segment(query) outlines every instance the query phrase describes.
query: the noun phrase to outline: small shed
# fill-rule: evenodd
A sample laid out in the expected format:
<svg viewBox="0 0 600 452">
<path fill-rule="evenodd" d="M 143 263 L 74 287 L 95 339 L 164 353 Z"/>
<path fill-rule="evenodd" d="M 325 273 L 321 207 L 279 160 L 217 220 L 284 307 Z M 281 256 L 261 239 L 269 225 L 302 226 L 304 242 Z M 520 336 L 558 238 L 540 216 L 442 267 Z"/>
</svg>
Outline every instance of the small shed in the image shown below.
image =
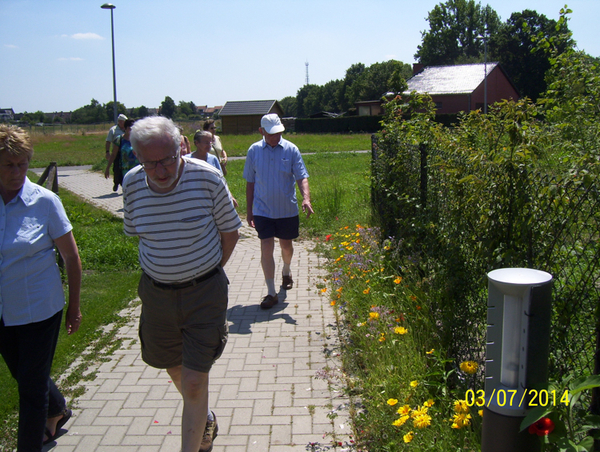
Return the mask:
<svg viewBox="0 0 600 452">
<path fill-rule="evenodd" d="M 260 127 L 260 120 L 265 114 L 275 113 L 282 117 L 284 112 L 277 100 L 262 100 L 258 101 L 227 101 L 219 113 L 221 121 L 222 134 L 249 134 L 256 133 Z"/>
<path fill-rule="evenodd" d="M 438 114 L 449 114 L 479 109 L 483 109 L 487 86 L 487 101 L 488 105 L 504 100 L 518 100 L 521 96 L 505 72 L 497 62 L 445 66 L 431 66 L 425 67 L 415 64 L 413 77 L 407 80 L 408 88 L 406 92 L 428 93 L 435 103 Z"/>
</svg>

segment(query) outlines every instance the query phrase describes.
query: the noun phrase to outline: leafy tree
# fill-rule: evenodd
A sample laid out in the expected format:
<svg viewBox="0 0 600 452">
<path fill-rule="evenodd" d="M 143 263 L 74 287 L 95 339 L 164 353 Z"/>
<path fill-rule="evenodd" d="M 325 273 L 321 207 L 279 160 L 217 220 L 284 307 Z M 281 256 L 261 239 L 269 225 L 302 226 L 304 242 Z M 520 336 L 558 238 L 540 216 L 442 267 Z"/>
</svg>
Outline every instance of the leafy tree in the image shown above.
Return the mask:
<svg viewBox="0 0 600 452">
<path fill-rule="evenodd" d="M 137 114 L 136 116 L 140 118 L 143 118 L 149 116 L 149 111 L 147 107 L 143 105 L 138 108 Z"/>
<path fill-rule="evenodd" d="M 574 44 L 567 26 L 569 9 L 561 9 L 561 16 L 556 26 L 563 32 L 552 38 L 542 36 L 537 47 L 547 50 L 551 67 L 547 74 L 548 89 L 537 102 L 542 106 L 547 123 L 551 124 L 556 136 L 549 140 L 557 155 L 564 159 L 571 159 L 575 168 L 583 168 L 583 172 L 600 172 L 600 81 L 600 61 L 574 48 Z"/>
<path fill-rule="evenodd" d="M 295 117 L 297 114 L 297 104 L 296 97 L 291 96 L 287 96 L 280 100 L 279 99 L 279 103 L 284 111 L 285 116 Z"/>
<path fill-rule="evenodd" d="M 110 122 L 114 122 L 114 111 L 113 109 L 114 101 L 109 101 L 109 102 L 104 105 L 104 106 L 106 113 L 106 120 Z M 122 114 L 127 114 L 127 110 L 124 104 L 121 103 L 117 101 L 117 115 Z"/>
<path fill-rule="evenodd" d="M 474 0 L 449 0 L 436 6 L 429 13 L 427 19 L 431 30 L 422 32 L 422 44 L 418 46 L 415 56 L 422 65 L 443 65 L 481 61 L 484 53 L 484 46 L 478 36 L 487 34 L 491 36 L 495 35 L 500 26 L 500 20 L 496 12 L 488 5 L 482 7 L 480 2 L 476 4 Z"/>
<path fill-rule="evenodd" d="M 297 99 L 297 109 L 298 117 L 307 117 L 322 110 L 320 107 L 320 101 L 322 89 L 319 85 L 310 84 L 304 86 L 298 91 L 296 99 Z"/>
<path fill-rule="evenodd" d="M 176 111 L 176 106 L 174 101 L 171 97 L 167 96 L 166 96 L 159 109 L 159 114 L 168 118 L 172 118 L 174 115 Z"/>
<path fill-rule="evenodd" d="M 376 63 L 370 66 L 363 71 L 351 86 L 349 99 L 353 102 L 379 99 L 388 91 L 400 92 L 405 90 L 406 85 L 405 80 L 412 75 L 412 69 L 410 65 L 394 60 L 390 60 L 382 63 Z"/>
<path fill-rule="evenodd" d="M 350 90 L 351 87 L 359 77 L 366 69 L 364 63 L 356 63 L 347 69 L 345 77 L 341 84 L 340 89 L 338 93 L 338 104 L 340 105 L 341 111 L 345 111 L 354 106 L 354 101 L 351 97 Z"/>
<path fill-rule="evenodd" d="M 196 107 L 194 103 L 190 102 L 180 101 L 178 105 L 178 115 L 182 115 L 186 117 L 190 117 L 188 116 L 193 115 L 196 113 Z"/>
<path fill-rule="evenodd" d="M 306 117 L 322 111 L 341 113 L 352 109 L 356 101 L 379 100 L 387 91 L 402 92 L 406 86 L 406 79 L 412 75 L 412 69 L 410 65 L 394 60 L 380 63 L 376 63 L 368 67 L 361 63 L 354 64 L 346 72 L 344 80 L 333 80 L 322 86 L 314 85 L 306 85 L 299 90 L 296 97 L 297 117 Z"/>
<path fill-rule="evenodd" d="M 80 108 L 74 111 L 71 116 L 71 122 L 78 124 L 90 124 L 97 123 L 106 122 L 107 114 L 105 107 L 100 104 L 96 99 L 92 99 L 89 105 Z M 112 121 L 112 114 L 111 119 Z"/>
<path fill-rule="evenodd" d="M 551 39 L 569 31 L 565 21 L 560 27 L 555 20 L 551 20 L 531 10 L 525 10 L 520 13 L 513 13 L 506 23 L 501 26 L 497 33 L 490 38 L 489 45 L 490 59 L 499 61 L 519 91 L 522 96 L 526 96 L 535 101 L 541 92 L 546 90 L 545 74 L 550 67 L 550 62 L 547 54 L 540 48 L 536 46 L 536 41 L 542 39 Z M 557 50 L 561 53 L 566 50 L 567 42 L 563 42 Z"/>
</svg>

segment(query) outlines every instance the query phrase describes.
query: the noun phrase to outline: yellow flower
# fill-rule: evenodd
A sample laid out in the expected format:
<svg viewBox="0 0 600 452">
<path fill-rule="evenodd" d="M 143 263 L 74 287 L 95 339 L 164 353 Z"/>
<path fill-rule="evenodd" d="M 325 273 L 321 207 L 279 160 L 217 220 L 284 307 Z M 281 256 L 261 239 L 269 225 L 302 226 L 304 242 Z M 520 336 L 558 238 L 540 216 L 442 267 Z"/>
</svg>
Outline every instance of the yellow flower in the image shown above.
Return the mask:
<svg viewBox="0 0 600 452">
<path fill-rule="evenodd" d="M 386 340 L 385 335 L 384 333 L 380 333 L 379 342 L 384 342 Z"/>
<path fill-rule="evenodd" d="M 332 306 L 335 306 L 336 305 L 336 301 L 334 300 L 330 302 L 331 307 Z"/>
<path fill-rule="evenodd" d="M 369 294 L 370 292 L 370 288 L 366 288 L 368 289 L 363 290 L 363 294 Z"/>
<path fill-rule="evenodd" d="M 395 284 L 400 284 L 402 281 L 402 277 L 397 277 L 394 281 Z"/>
<path fill-rule="evenodd" d="M 394 330 L 395 333 L 398 334 L 403 335 L 407 333 L 407 329 L 403 327 L 396 327 Z"/>
<path fill-rule="evenodd" d="M 433 354 L 435 349 L 431 349 L 430 351 L 426 352 L 426 354 L 431 355 L 429 354 Z"/>
<path fill-rule="evenodd" d="M 411 431 L 403 436 L 403 439 L 405 443 L 409 443 L 413 440 L 414 436 L 414 433 Z"/>
<path fill-rule="evenodd" d="M 415 418 L 413 422 L 414 427 L 422 429 L 430 425 L 431 425 L 431 421 L 432 417 L 427 414 L 423 414 Z"/>
<path fill-rule="evenodd" d="M 326 293 L 327 292 L 327 288 L 325 288 L 321 289 L 322 294 L 323 293 Z"/>
<path fill-rule="evenodd" d="M 479 410 L 478 413 L 479 416 L 482 417 L 483 417 L 483 410 Z"/>
<path fill-rule="evenodd" d="M 409 418 L 409 416 L 405 415 L 406 416 L 402 416 L 394 421 L 392 425 L 399 427 L 403 425 Z"/>
<path fill-rule="evenodd" d="M 369 314 L 370 320 L 378 320 L 379 318 L 379 313 L 375 312 L 370 312 Z"/>
<path fill-rule="evenodd" d="M 471 414 L 460 413 L 459 414 L 455 414 L 452 420 L 453 421 L 452 428 L 456 429 L 460 429 L 470 424 Z"/>
<path fill-rule="evenodd" d="M 418 382 L 419 381 L 415 380 L 410 382 L 410 386 L 414 388 L 418 386 Z"/>
<path fill-rule="evenodd" d="M 393 406 L 397 404 L 398 402 L 398 400 L 393 398 L 391 398 L 387 400 L 387 404 L 391 406 Z"/>
<path fill-rule="evenodd" d="M 340 288 L 336 289 L 336 291 L 341 293 L 341 292 L 343 289 L 343 287 L 338 287 Z"/>
<path fill-rule="evenodd" d="M 416 418 L 420 416 L 426 415 L 429 407 L 423 406 L 412 411 L 411 416 L 412 418 Z"/>
<path fill-rule="evenodd" d="M 410 413 L 411 409 L 409 405 L 404 405 L 397 410 L 397 413 L 402 416 L 408 415 Z"/>
<path fill-rule="evenodd" d="M 466 400 L 456 400 L 454 403 L 454 411 L 457 413 L 469 413 L 470 409 L 468 405 Z"/>
<path fill-rule="evenodd" d="M 465 361 L 460 364 L 460 369 L 464 372 L 468 374 L 474 374 L 476 373 L 478 369 L 478 365 L 476 362 L 472 361 Z"/>
<path fill-rule="evenodd" d="M 428 407 L 430 407 L 434 405 L 434 403 L 433 399 L 430 399 L 424 403 L 423 406 Z"/>
</svg>

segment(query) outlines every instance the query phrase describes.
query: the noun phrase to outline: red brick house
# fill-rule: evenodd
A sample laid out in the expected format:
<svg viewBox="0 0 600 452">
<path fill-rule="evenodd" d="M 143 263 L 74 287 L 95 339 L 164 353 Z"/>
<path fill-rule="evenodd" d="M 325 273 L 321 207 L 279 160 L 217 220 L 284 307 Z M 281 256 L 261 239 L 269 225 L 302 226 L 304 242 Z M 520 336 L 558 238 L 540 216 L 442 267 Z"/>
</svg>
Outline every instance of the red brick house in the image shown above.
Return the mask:
<svg viewBox="0 0 600 452">
<path fill-rule="evenodd" d="M 413 68 L 414 75 L 407 82 L 408 86 L 407 93 L 414 91 L 421 93 L 428 93 L 436 104 L 437 114 L 449 114 L 479 109 L 483 109 L 484 104 L 486 80 L 485 73 L 487 68 L 487 101 L 488 105 L 504 100 L 517 100 L 521 97 L 505 72 L 497 62 L 446 66 L 433 66 L 425 67 L 415 64 Z"/>
</svg>

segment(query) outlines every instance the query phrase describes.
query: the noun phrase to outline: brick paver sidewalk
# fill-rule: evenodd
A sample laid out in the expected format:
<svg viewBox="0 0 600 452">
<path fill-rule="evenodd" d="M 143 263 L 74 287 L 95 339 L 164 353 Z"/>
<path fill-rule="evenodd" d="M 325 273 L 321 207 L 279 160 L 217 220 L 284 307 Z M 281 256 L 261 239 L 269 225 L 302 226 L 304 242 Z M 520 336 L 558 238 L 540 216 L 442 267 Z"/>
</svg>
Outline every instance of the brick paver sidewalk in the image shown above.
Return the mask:
<svg viewBox="0 0 600 452">
<path fill-rule="evenodd" d="M 210 405 L 219 420 L 219 434 L 214 443 L 214 452 L 256 451 L 261 452 L 328 450 L 334 439 L 344 445 L 330 450 L 345 451 L 351 433 L 344 394 L 317 377 L 317 372 L 327 366 L 336 368 L 336 334 L 333 311 L 316 286 L 322 276 L 319 256 L 311 251 L 311 243 L 296 242 L 292 266 L 295 282 L 293 290 L 280 292 L 280 303 L 266 312 L 259 308 L 260 298 L 266 294 L 260 263 L 260 246 L 254 230 L 245 226 L 240 240 L 225 270 L 231 282 L 228 315 L 230 327 L 229 341 L 224 353 L 211 370 Z M 166 372 L 149 367 L 141 359 L 137 332 L 140 303 L 133 302 L 125 314 L 132 320 L 117 333 L 124 343 L 107 361 L 96 365 L 96 379 L 84 383 L 86 393 L 74 402 L 74 417 L 65 425 L 66 433 L 44 449 L 60 452 L 176 452 L 180 450 L 181 398 Z M 122 217 L 122 192 L 112 193 L 112 181 L 83 168 L 59 168 L 59 185 Z M 310 443 L 319 443 L 315 449 L 306 446 Z"/>
</svg>

